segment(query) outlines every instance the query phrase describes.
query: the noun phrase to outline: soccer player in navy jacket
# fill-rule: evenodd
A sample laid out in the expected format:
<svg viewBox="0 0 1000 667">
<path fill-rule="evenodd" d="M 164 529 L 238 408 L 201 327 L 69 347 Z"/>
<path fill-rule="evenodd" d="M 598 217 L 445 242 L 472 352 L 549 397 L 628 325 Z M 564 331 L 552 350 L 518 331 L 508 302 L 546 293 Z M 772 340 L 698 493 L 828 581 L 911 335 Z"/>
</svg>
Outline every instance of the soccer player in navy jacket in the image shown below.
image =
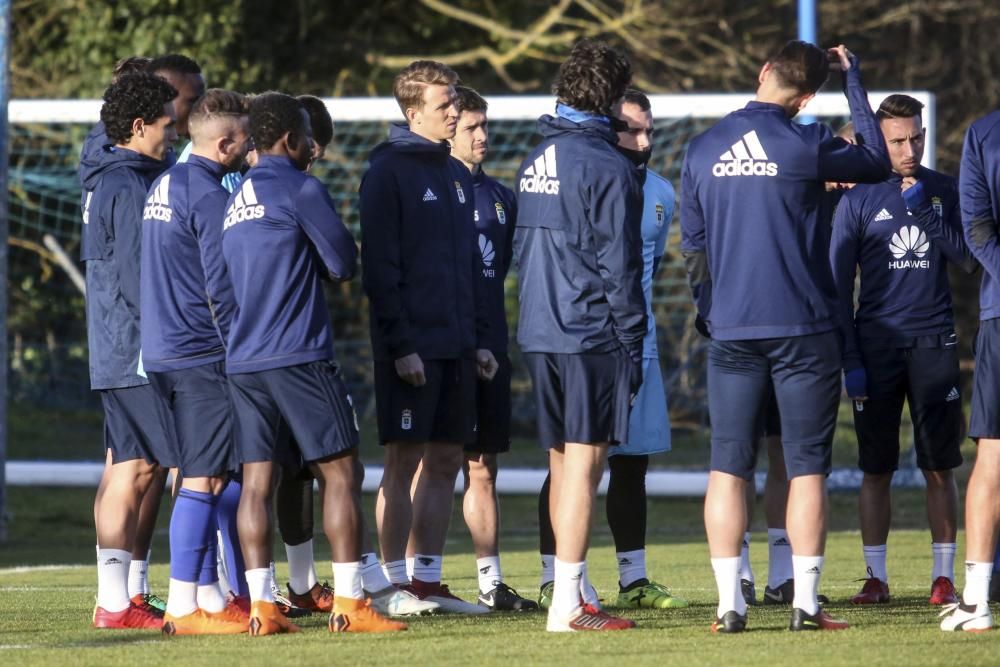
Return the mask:
<svg viewBox="0 0 1000 667">
<path fill-rule="evenodd" d="M 759 416 L 768 391 L 768 379 L 772 379 L 779 409 L 786 466 L 790 483 L 786 525 L 792 546 L 795 593 L 790 630 L 841 629 L 847 624 L 830 618 L 817 604 L 817 587 L 823 564 L 826 518 L 826 485 L 840 392 L 839 310 L 828 258 L 830 229 L 821 204 L 826 182 L 878 182 L 890 173 L 885 145 L 861 82 L 857 59 L 842 46 L 827 52 L 807 43 L 792 41 L 761 68 L 756 99 L 691 141 L 682 174 L 682 246 L 698 310 L 711 332 L 708 377 L 712 441 L 711 470 L 705 505 L 705 522 L 720 599 L 713 631 L 740 632 L 746 625 L 746 603 L 740 590 L 740 550 L 746 519 L 745 488 L 753 473 Z M 828 78 L 831 57 L 842 70 L 858 146 L 836 137 L 824 124 L 798 125 L 791 121 Z"/>
<path fill-rule="evenodd" d="M 488 331 L 487 302 L 479 296 L 481 261 L 474 218 L 475 190 L 469 170 L 451 155 L 447 140 L 454 136 L 458 118 L 454 87 L 459 78 L 451 68 L 433 61 L 415 61 L 395 76 L 394 96 L 409 125 L 391 125 L 389 140 L 374 148 L 360 190 L 364 289 L 369 299 L 379 437 L 385 448 L 385 466 L 376 509 L 380 543 L 389 580 L 451 612 L 484 614 L 489 609 L 457 598 L 441 582 L 441 564 L 457 473 L 461 470 L 464 444 L 475 440 L 477 376 L 491 380 L 497 369 L 496 359 L 486 346 Z M 405 558 L 408 540 L 412 538 L 415 557 L 412 583 L 407 578 Z M 422 469 L 411 500 L 411 482 L 418 466 Z"/>
<path fill-rule="evenodd" d="M 596 489 L 609 446 L 627 441 L 630 404 L 642 381 L 643 339 L 646 333 L 646 305 L 643 297 L 640 225 L 643 201 L 642 186 L 636 167 L 616 147 L 618 139 L 612 120 L 612 105 L 622 96 L 631 78 L 631 65 L 624 55 L 600 41 L 581 40 L 561 66 L 552 88 L 557 97 L 556 115 L 538 119 L 542 141 L 521 165 L 518 176 L 518 227 L 515 233 L 515 255 L 518 263 L 520 312 L 518 339 L 531 375 L 537 406 L 540 445 L 548 451 L 551 477 L 550 509 L 556 544 L 553 596 L 547 623 L 548 631 L 619 630 L 634 627 L 632 621 L 614 617 L 580 601 Z"/>
<path fill-rule="evenodd" d="M 843 196 L 835 216 L 830 256 L 842 311 L 846 392 L 853 401 L 860 467 L 864 475 L 858 504 L 867 576 L 861 591 L 850 600 L 856 604 L 889 602 L 886 547 L 891 518 L 890 483 L 898 464 L 900 419 L 904 398 L 910 405 L 918 463 L 926 480 L 927 509 L 934 561 L 930 604 L 949 604 L 956 601 L 953 582 L 958 493 L 952 470 L 963 462 L 959 449 L 963 432 L 958 354 L 947 269 L 950 262 L 972 266 L 962 235 L 957 186 L 952 178 L 920 166 L 924 145 L 920 102 L 906 95 L 891 95 L 882 102 L 876 114 L 888 148 L 894 173 L 883 183 L 857 185 Z M 855 312 L 854 286 L 857 267 L 861 274 L 859 306 Z"/>
<path fill-rule="evenodd" d="M 159 628 L 162 622 L 141 599 L 129 600 L 128 577 L 141 501 L 157 475 L 158 465 L 171 466 L 175 454 L 167 410 L 142 371 L 140 356 L 140 259 L 142 214 L 149 185 L 167 166 L 168 147 L 176 138 L 171 101 L 177 92 L 162 79 L 146 73 L 122 76 L 105 91 L 101 115 L 108 141 L 83 170 L 81 259 L 86 263 L 88 341 L 91 388 L 100 392 L 105 415 L 105 443 L 110 463 L 95 505 L 98 546 L 98 593 L 93 625 L 99 628 Z"/>
<path fill-rule="evenodd" d="M 151 185 L 143 212 L 143 244 L 141 281 L 142 345 L 145 366 L 153 386 L 170 407 L 177 438 L 178 466 L 183 480 L 172 510 L 170 526 L 170 584 L 163 630 L 169 634 L 235 634 L 247 631 L 247 615 L 227 605 L 218 582 L 216 529 L 219 499 L 235 463 L 229 395 L 224 367 L 225 347 L 235 304 L 221 249 L 222 223 L 229 194 L 220 182 L 224 174 L 240 169 L 249 146 L 248 103 L 242 94 L 213 88 L 194 104 L 188 122 L 193 145 L 189 159 L 172 167 Z"/>
<path fill-rule="evenodd" d="M 960 170 L 959 190 L 962 221 L 967 248 L 984 270 L 980 293 L 980 325 L 974 345 L 975 367 L 969 434 L 977 443 L 976 459 L 966 492 L 965 526 L 966 530 L 965 583 L 960 604 L 950 608 L 941 623 L 941 630 L 979 631 L 993 628 L 993 621 L 988 602 L 1000 514 L 997 498 L 1000 493 L 1000 240 L 997 233 L 1000 220 L 1000 111 L 994 111 L 972 123 L 966 134 Z"/>
<path fill-rule="evenodd" d="M 296 453 L 311 466 L 323 488 L 324 530 L 331 545 L 336 594 L 328 627 L 333 632 L 378 632 L 404 630 L 407 626 L 384 619 L 364 603 L 360 571 L 361 527 L 359 500 L 354 493 L 358 439 L 357 419 L 333 352 L 331 323 L 322 288 L 323 279 L 348 280 L 356 273 L 357 248 L 321 182 L 303 172 L 311 161 L 313 145 L 309 115 L 296 99 L 280 93 L 265 93 L 253 99 L 250 112 L 251 134 L 261 158 L 228 201 L 223 226 L 222 248 L 236 304 L 230 328 L 226 359 L 235 417 L 235 433 L 243 465 L 243 486 L 238 519 L 251 601 L 250 632 L 254 635 L 296 631 L 274 604 L 270 576 L 272 475 L 274 463 Z M 285 429 L 290 430 L 299 451 L 289 453 Z"/>
</svg>

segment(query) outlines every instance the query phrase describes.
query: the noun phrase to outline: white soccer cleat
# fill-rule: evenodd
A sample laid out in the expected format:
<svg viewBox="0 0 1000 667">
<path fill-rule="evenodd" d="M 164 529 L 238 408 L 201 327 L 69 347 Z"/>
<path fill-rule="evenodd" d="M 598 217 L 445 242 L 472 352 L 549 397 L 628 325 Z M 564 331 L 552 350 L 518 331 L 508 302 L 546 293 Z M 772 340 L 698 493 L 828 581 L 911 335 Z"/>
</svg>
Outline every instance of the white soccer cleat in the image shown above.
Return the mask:
<svg viewBox="0 0 1000 667">
<path fill-rule="evenodd" d="M 939 615 L 942 619 L 940 627 L 944 631 L 956 631 L 983 632 L 993 629 L 993 619 L 988 603 L 984 602 L 971 606 L 961 602 L 946 605 Z"/>
<path fill-rule="evenodd" d="M 421 600 L 438 604 L 441 612 L 464 614 L 485 614 L 490 612 L 489 608 L 463 600 L 452 594 L 447 585 L 436 582 L 423 582 L 415 579 L 404 589 Z"/>
<path fill-rule="evenodd" d="M 422 600 L 408 591 L 399 589 L 394 586 L 390 586 L 382 591 L 371 595 L 371 606 L 379 613 L 386 616 L 419 616 L 433 614 L 440 610 L 440 604 L 427 600 Z"/>
</svg>

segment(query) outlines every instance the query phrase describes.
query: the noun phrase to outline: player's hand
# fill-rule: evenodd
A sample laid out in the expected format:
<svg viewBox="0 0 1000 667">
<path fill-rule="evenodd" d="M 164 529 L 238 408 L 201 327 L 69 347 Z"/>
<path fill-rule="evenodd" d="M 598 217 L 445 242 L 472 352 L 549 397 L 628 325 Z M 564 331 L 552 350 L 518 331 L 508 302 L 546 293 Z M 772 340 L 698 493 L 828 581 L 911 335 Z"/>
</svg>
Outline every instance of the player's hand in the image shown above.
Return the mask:
<svg viewBox="0 0 1000 667">
<path fill-rule="evenodd" d="M 481 380 L 490 381 L 495 377 L 498 369 L 498 363 L 490 350 L 486 349 L 479 349 L 476 351 L 477 371 L 478 376 Z"/>
<path fill-rule="evenodd" d="M 699 313 L 698 315 L 697 313 L 695 321 L 695 328 L 698 333 L 705 338 L 711 339 L 711 334 L 706 321 L 702 317 Z"/>
<path fill-rule="evenodd" d="M 844 383 L 845 391 L 848 397 L 855 401 L 862 402 L 867 400 L 867 377 L 865 369 L 862 367 L 851 369 L 844 372 Z"/>
<path fill-rule="evenodd" d="M 855 57 L 842 43 L 836 47 L 827 49 L 828 57 L 830 61 L 830 66 L 831 70 L 839 70 L 845 72 L 852 68 L 852 62 Z"/>
<path fill-rule="evenodd" d="M 912 176 L 902 177 L 901 184 L 901 193 L 906 191 L 918 183 L 918 180 Z"/>
<path fill-rule="evenodd" d="M 426 384 L 426 380 L 423 362 L 417 353 L 412 353 L 395 360 L 395 368 L 398 375 L 402 380 L 416 387 L 420 387 Z"/>
</svg>

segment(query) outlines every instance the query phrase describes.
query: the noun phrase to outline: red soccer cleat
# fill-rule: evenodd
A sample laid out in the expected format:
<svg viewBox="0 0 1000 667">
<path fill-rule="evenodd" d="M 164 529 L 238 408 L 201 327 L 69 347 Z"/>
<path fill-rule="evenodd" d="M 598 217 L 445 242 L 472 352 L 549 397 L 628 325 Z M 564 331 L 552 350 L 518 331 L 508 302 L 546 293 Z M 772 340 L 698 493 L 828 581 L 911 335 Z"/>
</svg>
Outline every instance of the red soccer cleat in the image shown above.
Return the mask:
<svg viewBox="0 0 1000 667">
<path fill-rule="evenodd" d="M 93 627 L 100 629 L 138 629 L 161 630 L 163 625 L 163 619 L 145 608 L 130 604 L 127 608 L 119 612 L 110 612 L 100 607 L 96 607 L 93 616 Z"/>
<path fill-rule="evenodd" d="M 576 613 L 568 617 L 563 618 L 556 616 L 550 607 L 547 620 L 546 630 L 552 632 L 603 631 L 627 630 L 636 627 L 635 622 L 624 618 L 613 616 L 588 604 L 584 604 Z"/>
<path fill-rule="evenodd" d="M 874 577 L 870 577 L 866 579 L 860 592 L 851 598 L 850 602 L 855 605 L 888 603 L 890 599 L 888 583 Z"/>
<path fill-rule="evenodd" d="M 322 612 L 329 613 L 332 611 L 334 602 L 334 590 L 325 582 L 322 584 L 316 583 L 310 590 L 302 594 L 295 593 L 291 588 L 289 583 L 287 587 L 288 591 L 288 600 L 296 607 L 309 610 L 311 612 Z"/>
<path fill-rule="evenodd" d="M 932 605 L 938 605 L 957 604 L 958 600 L 953 582 L 948 577 L 940 576 L 933 581 L 929 602 Z"/>
<path fill-rule="evenodd" d="M 821 608 L 815 614 L 811 615 L 806 614 L 802 609 L 794 608 L 788 630 L 795 631 L 844 630 L 849 628 L 848 622 L 843 620 L 834 618 Z"/>
</svg>

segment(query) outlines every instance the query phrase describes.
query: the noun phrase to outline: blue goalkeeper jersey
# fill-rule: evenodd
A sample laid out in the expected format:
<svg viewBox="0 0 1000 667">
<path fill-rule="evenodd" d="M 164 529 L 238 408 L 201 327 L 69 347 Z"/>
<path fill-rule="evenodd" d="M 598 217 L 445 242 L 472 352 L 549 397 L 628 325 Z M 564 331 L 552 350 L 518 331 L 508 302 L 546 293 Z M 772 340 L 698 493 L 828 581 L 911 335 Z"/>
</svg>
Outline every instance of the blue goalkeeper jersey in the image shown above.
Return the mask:
<svg viewBox="0 0 1000 667">
<path fill-rule="evenodd" d="M 643 359 L 658 359 L 656 332 L 656 326 L 652 310 L 652 289 L 655 267 L 664 253 L 675 204 L 675 193 L 672 184 L 657 173 L 647 169 L 643 190 L 644 200 L 641 227 L 643 270 L 641 282 L 647 311 L 647 329 L 643 341 Z"/>
</svg>

